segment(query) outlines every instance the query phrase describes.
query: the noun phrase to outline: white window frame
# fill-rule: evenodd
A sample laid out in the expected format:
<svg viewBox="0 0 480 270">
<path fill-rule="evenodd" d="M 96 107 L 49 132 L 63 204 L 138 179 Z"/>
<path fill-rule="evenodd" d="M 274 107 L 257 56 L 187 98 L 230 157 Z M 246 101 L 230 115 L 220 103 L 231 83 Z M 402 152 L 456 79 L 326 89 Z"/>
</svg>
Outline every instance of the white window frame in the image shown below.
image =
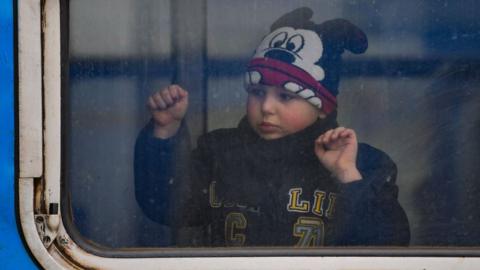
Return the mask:
<svg viewBox="0 0 480 270">
<path fill-rule="evenodd" d="M 18 0 L 18 41 L 19 141 L 19 170 L 18 177 L 19 207 L 22 230 L 28 246 L 39 264 L 46 269 L 67 269 L 90 268 L 115 269 L 316 269 L 320 267 L 324 269 L 478 269 L 480 258 L 472 257 L 376 257 L 360 256 L 353 257 L 337 256 L 244 256 L 228 257 L 223 256 L 134 258 L 115 258 L 103 257 L 89 253 L 72 240 L 65 229 L 60 210 L 55 214 L 39 208 L 39 204 L 47 205 L 56 204 L 62 207 L 60 198 L 61 168 L 61 79 L 60 22 L 60 0 Z M 40 189 L 35 184 L 39 178 L 43 184 Z"/>
</svg>

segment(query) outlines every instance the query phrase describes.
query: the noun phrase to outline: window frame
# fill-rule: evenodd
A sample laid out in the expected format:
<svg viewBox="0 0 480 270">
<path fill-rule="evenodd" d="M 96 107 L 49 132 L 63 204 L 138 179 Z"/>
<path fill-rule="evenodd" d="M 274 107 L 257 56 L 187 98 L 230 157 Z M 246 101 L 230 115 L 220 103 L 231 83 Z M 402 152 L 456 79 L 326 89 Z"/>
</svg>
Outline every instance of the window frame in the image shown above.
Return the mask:
<svg viewBox="0 0 480 270">
<path fill-rule="evenodd" d="M 187 268 L 206 269 L 242 269 L 247 268 L 284 269 L 312 268 L 322 264 L 327 268 L 339 269 L 352 267 L 374 269 L 417 269 L 421 267 L 431 267 L 437 269 L 459 268 L 468 269 L 475 269 L 475 265 L 480 265 L 480 250 L 473 248 L 367 248 L 336 248 L 314 249 L 264 248 L 218 248 L 214 249 L 202 248 L 149 248 L 121 250 L 106 249 L 92 244 L 84 239 L 75 231 L 69 210 L 68 197 L 61 194 L 65 189 L 66 184 L 62 175 L 62 115 L 65 108 L 62 95 L 66 89 L 68 76 L 67 62 L 69 53 L 65 48 L 68 24 L 68 1 L 58 0 L 26 0 L 18 2 L 18 88 L 19 150 L 18 179 L 19 209 L 22 229 L 27 243 L 31 251 L 40 264 L 47 269 L 73 269 L 77 267 L 128 269 L 134 268 L 151 269 L 183 269 Z M 39 233 L 39 227 L 44 230 Z"/>
</svg>

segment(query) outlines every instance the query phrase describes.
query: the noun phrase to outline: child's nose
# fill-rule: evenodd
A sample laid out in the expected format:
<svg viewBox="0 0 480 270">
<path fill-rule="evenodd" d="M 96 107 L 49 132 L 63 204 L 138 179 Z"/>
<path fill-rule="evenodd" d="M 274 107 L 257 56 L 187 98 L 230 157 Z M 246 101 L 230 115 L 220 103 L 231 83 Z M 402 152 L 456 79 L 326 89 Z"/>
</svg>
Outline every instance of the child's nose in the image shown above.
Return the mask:
<svg viewBox="0 0 480 270">
<path fill-rule="evenodd" d="M 275 102 L 274 98 L 270 95 L 266 94 L 262 100 L 261 105 L 262 112 L 265 113 L 270 114 L 274 112 Z"/>
</svg>

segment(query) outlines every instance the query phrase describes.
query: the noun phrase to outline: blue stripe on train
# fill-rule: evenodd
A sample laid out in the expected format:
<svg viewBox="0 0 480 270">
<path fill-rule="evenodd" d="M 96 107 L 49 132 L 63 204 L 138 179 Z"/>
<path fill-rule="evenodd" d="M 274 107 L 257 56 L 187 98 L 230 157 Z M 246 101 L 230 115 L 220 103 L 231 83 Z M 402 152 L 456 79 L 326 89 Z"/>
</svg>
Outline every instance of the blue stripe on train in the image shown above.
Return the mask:
<svg viewBox="0 0 480 270">
<path fill-rule="evenodd" d="M 14 115 L 14 53 L 13 49 L 14 45 L 13 30 L 14 26 L 13 9 L 13 1 L 7 0 L 2 0 L 0 3 L 0 255 L 1 269 L 37 269 L 36 265 L 30 257 L 25 248 L 19 235 L 19 227 L 17 223 L 15 211 L 15 197 L 14 160 L 14 142 L 15 138 Z"/>
</svg>

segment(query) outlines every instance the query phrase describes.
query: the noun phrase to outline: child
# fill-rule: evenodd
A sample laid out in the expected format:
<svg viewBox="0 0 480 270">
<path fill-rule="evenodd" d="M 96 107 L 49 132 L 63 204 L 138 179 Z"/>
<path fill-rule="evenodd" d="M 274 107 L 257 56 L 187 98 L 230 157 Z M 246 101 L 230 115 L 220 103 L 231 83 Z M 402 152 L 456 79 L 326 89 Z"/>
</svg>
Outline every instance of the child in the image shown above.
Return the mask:
<svg viewBox="0 0 480 270">
<path fill-rule="evenodd" d="M 188 106 L 188 92 L 177 85 L 172 85 L 152 95 L 148 101 L 153 119 L 141 133 L 137 141 L 135 156 L 136 195 L 138 203 L 149 217 L 176 230 L 178 238 L 173 240 L 175 245 L 230 246 L 296 246 L 301 247 L 331 245 L 406 245 L 409 241 L 409 230 L 407 218 L 397 199 L 396 166 L 383 152 L 364 144 L 357 144 L 355 131 L 336 125 L 336 98 L 342 54 L 345 48 L 355 53 L 363 53 L 367 47 L 367 39 L 362 31 L 348 21 L 337 19 L 317 25 L 310 21 L 313 12 L 307 8 L 300 8 L 283 16 L 272 25 L 272 32 L 264 38 L 247 67 L 246 77 L 247 113 L 236 128 L 215 130 L 200 137 L 197 148 L 191 152 L 188 132 L 183 120 Z M 181 228 L 200 227 L 201 239 L 184 239 Z"/>
</svg>

